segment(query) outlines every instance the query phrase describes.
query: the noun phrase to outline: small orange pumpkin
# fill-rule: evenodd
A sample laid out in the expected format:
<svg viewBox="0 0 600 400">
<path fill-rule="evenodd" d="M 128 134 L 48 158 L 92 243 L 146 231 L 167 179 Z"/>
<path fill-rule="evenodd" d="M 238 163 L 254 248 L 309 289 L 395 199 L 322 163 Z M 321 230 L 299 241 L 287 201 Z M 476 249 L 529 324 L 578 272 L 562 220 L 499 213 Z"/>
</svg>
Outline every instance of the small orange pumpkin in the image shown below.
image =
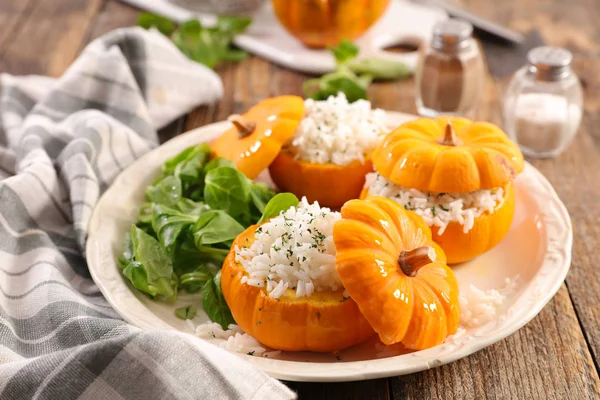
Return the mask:
<svg viewBox="0 0 600 400">
<path fill-rule="evenodd" d="M 335 46 L 343 39 L 355 39 L 361 35 L 376 21 L 380 18 L 389 4 L 389 0 L 272 0 L 274 11 L 281 24 L 294 36 L 308 47 L 321 48 L 327 46 Z"/>
<path fill-rule="evenodd" d="M 400 186 L 416 189 L 422 191 L 456 193 L 503 187 L 525 168 L 523 157 L 519 149 L 500 128 L 488 122 L 474 122 L 464 118 L 448 117 L 440 117 L 436 119 L 422 118 L 403 124 L 386 136 L 373 153 L 373 162 L 377 172 Z"/>
<path fill-rule="evenodd" d="M 400 342 L 408 348 L 417 350 L 429 348 L 439 344 L 448 336 L 456 332 L 459 320 L 458 285 L 452 270 L 445 264 L 445 255 L 438 245 L 433 242 L 430 229 L 419 216 L 406 210 L 393 201 L 382 197 L 370 197 L 365 200 L 350 200 L 341 209 L 342 219 L 335 224 L 333 235 L 337 251 L 336 258 L 337 270 L 346 289 L 357 304 L 361 312 L 378 334 L 382 342 L 389 345 Z"/>
<path fill-rule="evenodd" d="M 370 158 L 363 163 L 358 161 L 342 166 L 331 163 L 321 164 L 314 164 L 295 159 L 294 155 L 284 150 L 275 159 L 269 168 L 271 178 L 280 190 L 293 193 L 299 197 L 306 196 L 309 202 L 318 201 L 321 206 L 339 208 L 348 200 L 358 197 L 364 185 L 366 174 L 373 171 L 373 166 Z"/>
<path fill-rule="evenodd" d="M 523 156 L 517 146 L 495 125 L 484 122 L 473 122 L 465 118 L 442 117 L 435 119 L 422 118 L 403 124 L 388 135 L 373 152 L 373 163 L 378 173 L 400 186 L 426 192 L 464 193 L 483 189 L 504 188 L 505 198 L 492 214 L 486 212 L 475 219 L 473 228 L 464 234 L 462 225 L 452 221 L 441 236 L 434 228 L 433 239 L 439 243 L 446 254 L 449 263 L 453 264 L 467 261 L 480 255 L 497 245 L 508 232 L 514 213 L 515 202 L 512 181 L 524 168 Z M 362 190 L 361 198 L 368 196 L 368 190 Z"/>
<path fill-rule="evenodd" d="M 295 96 L 279 96 L 261 101 L 243 115 L 231 115 L 228 120 L 234 125 L 220 136 L 212 145 L 214 157 L 223 157 L 233 161 L 238 169 L 251 179 L 256 178 L 261 171 L 267 168 L 277 156 L 283 146 L 293 135 L 304 114 L 304 103 L 301 97 Z"/>
<path fill-rule="evenodd" d="M 270 298 L 265 289 L 242 283 L 242 277 L 247 274 L 243 267 L 235 261 L 235 247 L 249 246 L 255 239 L 254 235 L 257 225 L 250 227 L 237 237 L 222 267 L 221 280 L 223 294 L 237 324 L 246 332 L 262 343 L 272 348 L 289 351 L 304 351 L 327 352 L 338 351 L 362 342 L 375 333 L 361 313 L 352 298 L 344 299 L 342 290 L 330 292 L 316 292 L 309 297 L 296 298 L 294 291 L 289 289 L 278 299 Z"/>
</svg>

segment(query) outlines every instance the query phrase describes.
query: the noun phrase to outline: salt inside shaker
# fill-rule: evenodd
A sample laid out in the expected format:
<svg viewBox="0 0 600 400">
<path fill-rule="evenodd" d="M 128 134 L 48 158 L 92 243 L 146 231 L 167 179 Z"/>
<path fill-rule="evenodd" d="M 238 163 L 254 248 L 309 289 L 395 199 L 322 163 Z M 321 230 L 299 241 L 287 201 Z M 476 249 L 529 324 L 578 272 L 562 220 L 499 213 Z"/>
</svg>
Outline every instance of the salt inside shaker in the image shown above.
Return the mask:
<svg viewBox="0 0 600 400">
<path fill-rule="evenodd" d="M 537 158 L 553 157 L 561 153 L 569 146 L 576 134 L 581 121 L 583 97 L 580 81 L 571 68 L 572 55 L 568 50 L 552 47 L 540 47 L 530 50 L 527 57 L 528 63 L 514 74 L 509 84 L 504 101 L 505 130 L 511 139 L 517 143 L 525 155 Z"/>
<path fill-rule="evenodd" d="M 433 29 L 433 33 L 430 43 L 423 46 L 420 53 L 420 61 L 415 75 L 416 89 L 416 104 L 419 114 L 429 117 L 434 117 L 441 114 L 446 115 L 459 115 L 468 116 L 475 110 L 482 93 L 484 81 L 484 70 L 483 61 L 478 47 L 472 36 L 473 28 L 469 23 L 454 19 L 438 22 Z"/>
</svg>

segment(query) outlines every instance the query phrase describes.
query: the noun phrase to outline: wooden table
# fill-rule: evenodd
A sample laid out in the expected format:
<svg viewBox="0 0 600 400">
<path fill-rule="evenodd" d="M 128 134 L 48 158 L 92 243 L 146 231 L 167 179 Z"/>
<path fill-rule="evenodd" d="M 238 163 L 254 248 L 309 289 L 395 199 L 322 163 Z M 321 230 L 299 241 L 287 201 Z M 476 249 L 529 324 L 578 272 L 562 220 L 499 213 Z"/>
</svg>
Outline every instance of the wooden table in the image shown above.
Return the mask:
<svg viewBox="0 0 600 400">
<path fill-rule="evenodd" d="M 531 162 L 551 181 L 573 218 L 574 234 L 573 262 L 568 278 L 554 298 L 535 319 L 510 337 L 473 355 L 448 365 L 412 375 L 369 381 L 331 384 L 311 383 L 288 383 L 302 398 L 361 399 L 445 398 L 452 399 L 512 398 L 529 399 L 600 399 L 599 363 L 600 357 L 600 224 L 600 127 L 600 69 L 600 3 L 596 0 L 537 0 L 462 0 L 470 10 L 527 34 L 529 46 L 543 43 L 567 47 L 575 54 L 574 69 L 581 78 L 585 91 L 585 116 L 576 140 L 566 153 L 555 159 Z M 0 0 L 0 71 L 15 74 L 42 74 L 59 77 L 89 41 L 114 28 L 134 25 L 139 12 L 114 0 Z M 301 84 L 308 77 L 273 65 L 259 58 L 252 57 L 238 65 L 222 66 L 218 71 L 224 81 L 225 95 L 219 104 L 201 108 L 173 124 L 161 133 L 162 140 L 189 129 L 226 118 L 230 114 L 243 111 L 265 97 L 283 94 L 301 94 Z M 525 50 L 511 49 L 485 41 L 483 45 L 489 68 L 485 96 L 479 111 L 479 118 L 501 124 L 500 96 L 511 72 L 523 63 Z M 413 80 L 372 85 L 368 95 L 377 107 L 415 113 Z"/>
</svg>

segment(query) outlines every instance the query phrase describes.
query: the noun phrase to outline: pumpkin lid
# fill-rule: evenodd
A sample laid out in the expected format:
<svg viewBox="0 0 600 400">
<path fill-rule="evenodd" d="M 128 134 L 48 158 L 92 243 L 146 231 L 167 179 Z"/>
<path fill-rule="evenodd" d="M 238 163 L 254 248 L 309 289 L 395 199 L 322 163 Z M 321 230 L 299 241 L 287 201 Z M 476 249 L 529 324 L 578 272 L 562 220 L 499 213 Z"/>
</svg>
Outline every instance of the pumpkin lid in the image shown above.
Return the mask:
<svg viewBox="0 0 600 400">
<path fill-rule="evenodd" d="M 374 151 L 372 159 L 377 172 L 398 185 L 423 191 L 438 192 L 468 192 L 483 189 L 490 189 L 504 186 L 524 169 L 523 157 L 517 145 L 509 139 L 501 129 L 491 123 L 483 122 L 474 122 L 465 118 L 447 117 L 440 117 L 435 119 L 422 118 L 403 124 L 387 135 Z"/>
<path fill-rule="evenodd" d="M 447 336 L 456 332 L 459 319 L 458 286 L 452 270 L 446 265 L 446 257 L 440 247 L 432 241 L 430 229 L 417 214 L 407 211 L 392 200 L 381 197 L 370 197 L 365 200 L 350 200 L 341 209 L 342 218 L 334 226 L 333 236 L 336 249 L 336 267 L 344 286 L 364 316 L 385 344 L 403 343 L 407 347 L 413 349 L 424 349 L 440 344 Z"/>
<path fill-rule="evenodd" d="M 267 168 L 280 152 L 281 148 L 293 135 L 304 114 L 304 104 L 303 99 L 297 96 L 280 96 L 263 100 L 254 106 L 243 115 L 232 115 L 228 119 L 233 125 L 218 138 L 212 145 L 214 156 L 227 158 L 234 162 L 237 168 L 249 178 L 254 179 L 262 171 Z"/>
</svg>

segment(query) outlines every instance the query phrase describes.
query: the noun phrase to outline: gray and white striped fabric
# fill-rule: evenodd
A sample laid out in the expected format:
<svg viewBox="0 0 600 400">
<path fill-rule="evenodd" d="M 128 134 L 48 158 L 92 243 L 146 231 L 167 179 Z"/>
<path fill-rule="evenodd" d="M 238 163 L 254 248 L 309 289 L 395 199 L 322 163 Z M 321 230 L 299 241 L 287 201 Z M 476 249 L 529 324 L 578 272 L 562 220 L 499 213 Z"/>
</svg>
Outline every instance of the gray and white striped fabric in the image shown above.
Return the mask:
<svg viewBox="0 0 600 400">
<path fill-rule="evenodd" d="M 78 398 L 101 399 L 266 399 L 295 398 L 290 390 L 229 353 L 185 334 L 141 331 L 123 322 L 107 303 L 91 279 L 83 255 L 88 223 L 94 206 L 100 195 L 120 172 L 137 158 L 157 145 L 157 130 L 196 105 L 216 101 L 222 96 L 222 83 L 214 72 L 185 58 L 166 38 L 156 32 L 132 28 L 113 32 L 91 43 L 61 78 L 1 76 L 0 99 L 0 399 L 69 399 Z"/>
</svg>

